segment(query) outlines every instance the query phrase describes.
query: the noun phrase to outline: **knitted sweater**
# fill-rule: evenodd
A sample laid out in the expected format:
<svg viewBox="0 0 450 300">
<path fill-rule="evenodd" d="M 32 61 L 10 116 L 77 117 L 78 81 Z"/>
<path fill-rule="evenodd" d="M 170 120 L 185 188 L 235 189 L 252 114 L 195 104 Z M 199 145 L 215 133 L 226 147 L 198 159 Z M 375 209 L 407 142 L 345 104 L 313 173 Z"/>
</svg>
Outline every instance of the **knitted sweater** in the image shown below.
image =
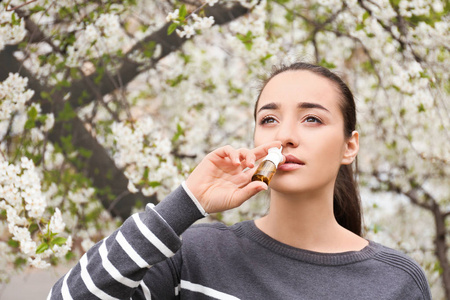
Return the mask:
<svg viewBox="0 0 450 300">
<path fill-rule="evenodd" d="M 363 250 L 332 254 L 313 252 L 292 247 L 274 240 L 258 229 L 251 220 L 228 227 L 220 223 L 191 225 L 203 216 L 199 208 L 183 187 L 179 187 L 157 206 L 147 206 L 145 212 L 135 214 L 126 220 L 122 226 L 111 235 L 93 246 L 68 273 L 57 282 L 50 292 L 48 299 L 244 299 L 406 299 L 431 299 L 428 283 L 422 270 L 412 259 L 397 251 L 385 247 L 372 241 Z M 178 237 L 183 233 L 183 238 Z"/>
</svg>

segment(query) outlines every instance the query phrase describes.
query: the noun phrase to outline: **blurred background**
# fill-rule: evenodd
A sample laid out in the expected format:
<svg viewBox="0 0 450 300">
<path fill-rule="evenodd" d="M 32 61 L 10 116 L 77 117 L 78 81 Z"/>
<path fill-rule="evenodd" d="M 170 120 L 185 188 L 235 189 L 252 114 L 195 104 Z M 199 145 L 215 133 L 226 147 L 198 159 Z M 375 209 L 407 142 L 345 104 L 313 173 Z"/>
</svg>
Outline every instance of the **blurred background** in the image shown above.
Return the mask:
<svg viewBox="0 0 450 300">
<path fill-rule="evenodd" d="M 0 299 L 44 298 L 53 283 L 69 269 L 87 249 L 117 228 L 125 218 L 149 202 L 157 203 L 182 182 L 205 154 L 220 146 L 252 147 L 254 105 L 258 88 L 272 66 L 300 61 L 320 64 L 339 74 L 356 95 L 361 146 L 357 167 L 364 213 L 365 237 L 404 252 L 416 260 L 426 272 L 434 299 L 450 299 L 450 101 L 449 2 L 442 0 L 219 0 L 127 0 L 123 1 L 89 0 L 8 0 L 0 4 Z M 261 194 L 234 210 L 209 216 L 207 221 L 235 222 L 260 216 L 267 211 L 267 195 Z"/>
</svg>

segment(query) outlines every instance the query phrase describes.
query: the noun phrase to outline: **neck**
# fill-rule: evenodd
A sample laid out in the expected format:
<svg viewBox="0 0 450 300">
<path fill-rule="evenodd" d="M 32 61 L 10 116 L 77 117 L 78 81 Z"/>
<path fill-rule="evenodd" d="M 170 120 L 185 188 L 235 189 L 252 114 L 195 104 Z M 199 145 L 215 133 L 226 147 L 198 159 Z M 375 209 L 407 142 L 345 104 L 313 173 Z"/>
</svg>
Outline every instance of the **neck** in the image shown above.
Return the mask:
<svg viewBox="0 0 450 300">
<path fill-rule="evenodd" d="M 286 194 L 271 190 L 271 205 L 269 214 L 255 222 L 256 226 L 271 237 L 281 242 L 291 246 L 308 250 L 320 252 L 341 252 L 353 250 L 359 250 L 367 245 L 367 241 L 352 233 L 338 224 L 334 216 L 333 207 L 333 191 L 318 192 L 298 195 Z"/>
</svg>

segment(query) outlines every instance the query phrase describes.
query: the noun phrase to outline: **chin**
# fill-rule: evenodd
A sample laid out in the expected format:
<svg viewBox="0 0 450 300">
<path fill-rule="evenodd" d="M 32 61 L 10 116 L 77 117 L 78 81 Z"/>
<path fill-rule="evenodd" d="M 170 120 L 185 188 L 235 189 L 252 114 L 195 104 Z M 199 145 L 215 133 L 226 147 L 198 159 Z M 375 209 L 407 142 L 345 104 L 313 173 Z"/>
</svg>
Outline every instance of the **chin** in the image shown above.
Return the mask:
<svg viewBox="0 0 450 300">
<path fill-rule="evenodd" d="M 304 192 L 306 188 L 306 187 L 303 181 L 303 183 L 299 183 L 299 179 L 289 178 L 290 179 L 284 178 L 273 178 L 273 179 L 269 185 L 270 189 L 281 193 L 294 194 L 298 194 Z"/>
<path fill-rule="evenodd" d="M 283 194 L 300 194 L 307 193 L 316 192 L 330 186 L 332 179 L 326 178 L 318 178 L 315 176 L 307 176 L 306 178 L 303 176 L 285 176 L 288 175 L 294 175 L 292 174 L 276 174 L 272 180 L 269 185 L 270 189 Z"/>
</svg>

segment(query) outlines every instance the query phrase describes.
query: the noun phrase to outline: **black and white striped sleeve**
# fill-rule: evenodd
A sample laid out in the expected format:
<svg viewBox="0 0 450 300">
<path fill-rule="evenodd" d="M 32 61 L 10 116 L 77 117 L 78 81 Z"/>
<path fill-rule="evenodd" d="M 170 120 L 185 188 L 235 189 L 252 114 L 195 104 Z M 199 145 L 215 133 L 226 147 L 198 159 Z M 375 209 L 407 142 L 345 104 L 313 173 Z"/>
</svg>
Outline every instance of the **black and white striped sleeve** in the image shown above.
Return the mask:
<svg viewBox="0 0 450 300">
<path fill-rule="evenodd" d="M 129 299 L 140 284 L 148 268 L 155 264 L 173 256 L 181 246 L 181 240 L 179 236 L 193 223 L 204 216 L 204 211 L 199 210 L 197 202 L 189 196 L 187 189 L 183 184 L 156 206 L 147 205 L 145 212 L 135 214 L 128 218 L 121 227 L 112 234 L 95 245 L 84 254 L 76 266 L 72 269 L 54 285 L 47 299 Z"/>
</svg>

